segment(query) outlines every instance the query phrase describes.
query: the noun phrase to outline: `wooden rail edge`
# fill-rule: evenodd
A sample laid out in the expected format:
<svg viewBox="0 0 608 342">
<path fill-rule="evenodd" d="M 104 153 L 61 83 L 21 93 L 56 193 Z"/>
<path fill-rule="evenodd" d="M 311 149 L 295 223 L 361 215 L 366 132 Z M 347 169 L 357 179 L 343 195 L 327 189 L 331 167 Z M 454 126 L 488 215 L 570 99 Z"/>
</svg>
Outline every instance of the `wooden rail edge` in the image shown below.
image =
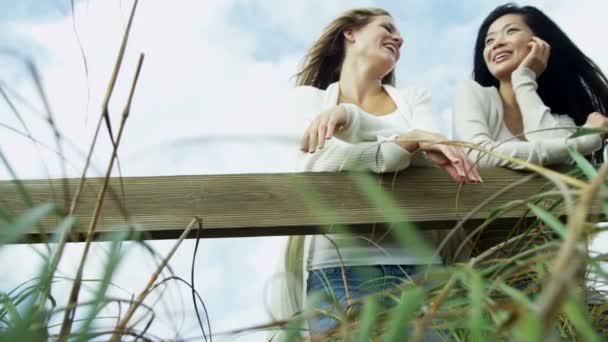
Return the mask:
<svg viewBox="0 0 608 342">
<path fill-rule="evenodd" d="M 449 229 L 481 203 L 528 174 L 507 169 L 495 168 L 480 170 L 485 183 L 460 185 L 452 181 L 444 171 L 434 168 L 411 168 L 397 174 L 370 175 L 357 173 L 303 173 L 125 177 L 121 179 L 112 179 L 97 228 L 97 239 L 106 240 L 110 234 L 131 227 L 146 239 L 168 239 L 178 237 L 193 217 L 200 217 L 203 222 L 202 237 L 234 237 L 312 234 L 326 232 L 328 227 L 339 224 L 348 226 L 354 231 L 361 232 L 386 228 L 388 223 L 403 219 L 404 215 L 420 229 Z M 528 198 L 548 189 L 549 181 L 539 176 L 513 188 L 488 203 L 467 221 L 467 227 L 477 226 L 495 209 L 514 200 Z M 51 202 L 64 206 L 63 185 L 67 183 L 71 197 L 78 183 L 78 179 L 54 179 L 50 180 L 23 180 L 22 184 L 35 204 Z M 91 219 L 102 178 L 87 179 L 77 212 L 78 224 L 71 237 L 71 241 L 82 241 L 86 227 Z M 11 215 L 19 215 L 28 208 L 14 181 L 0 181 L 1 204 Z M 21 242 L 33 242 L 44 241 L 61 219 L 59 214 L 43 220 L 42 231 L 35 227 L 23 232 Z M 365 189 L 383 190 L 394 201 L 380 210 L 367 196 L 361 185 L 362 176 L 373 184 Z M 503 214 L 492 225 L 493 229 L 510 228 L 525 211 L 524 205 Z M 9 226 L 5 220 L 0 225 L 0 234 L 6 234 Z M 190 237 L 196 236 L 195 229 Z"/>
</svg>

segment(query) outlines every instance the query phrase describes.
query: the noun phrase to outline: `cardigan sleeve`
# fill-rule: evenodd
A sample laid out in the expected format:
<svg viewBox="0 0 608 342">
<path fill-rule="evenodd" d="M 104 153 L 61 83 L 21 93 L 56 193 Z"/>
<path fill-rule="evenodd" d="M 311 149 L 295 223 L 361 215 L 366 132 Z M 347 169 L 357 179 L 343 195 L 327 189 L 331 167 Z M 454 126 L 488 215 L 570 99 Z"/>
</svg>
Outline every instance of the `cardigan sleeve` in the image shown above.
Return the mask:
<svg viewBox="0 0 608 342">
<path fill-rule="evenodd" d="M 314 153 L 310 153 L 300 152 L 298 169 L 301 171 L 337 171 L 356 170 L 369 171 L 379 173 L 399 171 L 408 167 L 411 161 L 411 153 L 391 141 L 397 138 L 397 135 L 387 137 L 379 137 L 379 140 L 375 142 L 364 142 L 353 144 L 336 139 L 332 139 L 328 140 L 323 149 L 319 149 Z"/>
<path fill-rule="evenodd" d="M 522 67 L 515 70 L 512 74 L 512 84 L 522 115 L 524 127 L 524 132 L 528 132 L 545 129 L 551 129 L 526 134 L 526 139 L 530 141 L 540 140 L 554 138 L 560 138 L 565 139 L 571 135 L 572 131 L 562 127 L 576 127 L 574 121 L 567 115 L 561 115 L 553 114 L 550 108 L 546 106 L 540 97 L 537 92 L 538 86 L 535 73 L 530 69 L 526 67 Z M 571 144 L 584 154 L 592 153 L 597 146 L 601 145 L 601 139 L 599 134 L 580 137 L 572 140 Z"/>
<path fill-rule="evenodd" d="M 342 104 L 345 108 L 347 115 L 347 119 L 345 125 L 340 129 L 335 132 L 334 136 L 339 139 L 350 143 L 354 143 L 374 141 L 378 141 L 378 137 L 382 136 L 386 137 L 403 132 L 397 132 L 393 126 L 388 122 L 366 112 L 356 105 L 349 103 Z M 323 91 L 313 87 L 307 86 L 296 87 L 292 101 L 300 111 L 300 117 L 306 117 L 306 125 L 311 123 L 315 117 L 328 108 L 323 108 L 323 100 L 322 102 Z"/>
<path fill-rule="evenodd" d="M 355 108 L 351 107 L 347 112 L 349 116 L 346 127 L 341 130 L 342 137 L 337 136 L 328 140 L 323 149 L 319 149 L 314 153 L 299 152 L 298 159 L 298 171 L 328 171 L 363 170 L 381 173 L 399 171 L 410 165 L 411 154 L 391 141 L 397 138 L 397 134 L 388 134 L 391 128 L 374 117 Z M 323 110 L 323 91 L 312 87 L 297 87 L 293 99 L 293 109 L 298 112 L 297 116 L 301 118 L 307 118 L 305 124 L 309 124 L 311 120 Z M 352 138 L 350 142 L 346 140 L 344 136 Z"/>
<path fill-rule="evenodd" d="M 522 115 L 523 127 L 524 132 L 529 132 L 537 130 L 559 127 L 559 121 L 551 112 L 550 108 L 546 106 L 536 91 L 538 87 L 535 73 L 530 69 L 526 67 L 522 67 L 517 69 L 512 73 L 511 78 L 513 90 Z M 563 137 L 569 135 L 563 130 L 547 130 L 543 131 L 526 134 L 526 139 L 530 141 L 558 137 Z"/>
<path fill-rule="evenodd" d="M 574 139 L 567 139 L 574 129 L 559 137 L 526 141 L 512 140 L 501 142 L 496 141 L 491 131 L 490 119 L 498 119 L 492 111 L 491 99 L 488 95 L 483 93 L 483 87 L 472 81 L 467 81 L 458 86 L 453 100 L 454 132 L 457 139 L 466 141 L 480 145 L 480 147 L 491 150 L 500 154 L 519 159 L 536 164 L 545 165 L 572 162 L 567 147 L 571 147 L 583 154 L 587 154 L 601 147 L 601 141 L 598 136 L 586 136 Z M 469 153 L 473 160 L 478 162 L 480 167 L 502 166 L 521 170 L 523 167 L 511 162 L 491 156 L 483 152 L 471 149 Z M 499 122 L 494 125 L 504 125 Z"/>
</svg>

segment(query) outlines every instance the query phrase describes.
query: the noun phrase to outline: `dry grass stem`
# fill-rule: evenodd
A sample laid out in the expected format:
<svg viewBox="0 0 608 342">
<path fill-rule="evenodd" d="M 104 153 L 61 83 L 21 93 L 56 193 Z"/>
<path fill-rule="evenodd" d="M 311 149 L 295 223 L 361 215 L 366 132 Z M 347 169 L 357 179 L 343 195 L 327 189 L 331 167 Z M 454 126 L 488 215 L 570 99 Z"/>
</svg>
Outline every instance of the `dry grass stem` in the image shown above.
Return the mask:
<svg viewBox="0 0 608 342">
<path fill-rule="evenodd" d="M 181 243 L 189 234 L 191 230 L 197 223 L 200 225 L 202 221 L 198 218 L 194 218 L 187 227 L 182 234 L 168 254 L 163 260 L 149 280 L 146 286 L 130 306 L 124 316 L 116 327 L 111 337 L 111 341 L 120 341 L 123 332 L 128 330 L 126 328 L 130 320 L 136 311 L 150 292 L 159 276 Z"/>
<path fill-rule="evenodd" d="M 608 163 L 604 163 L 589 186 L 585 189 L 573 214 L 569 216 L 568 223 L 569 230 L 567 236 L 551 269 L 551 273 L 540 298 L 538 302 L 538 311 L 542 324 L 544 332 L 548 333 L 551 327 L 552 319 L 556 316 L 561 304 L 567 296 L 568 285 L 584 265 L 586 256 L 582 255 L 578 247 L 582 235 L 583 235 L 587 215 L 593 199 L 595 198 L 608 173 Z"/>
<path fill-rule="evenodd" d="M 117 135 L 112 154 L 100 191 L 99 191 L 93 215 L 87 231 L 84 249 L 70 294 L 69 303 L 73 303 L 77 302 L 85 263 L 87 258 L 91 243 L 94 235 L 105 197 L 114 163 L 117 157 L 118 149 L 120 142 L 129 113 L 130 105 L 143 60 L 143 55 L 140 55 L 136 72 L 131 88 L 130 95 L 127 104 L 123 113 L 122 118 Z M 74 318 L 75 309 L 65 311 L 64 319 L 60 333 L 60 342 L 66 341 L 70 334 L 72 322 Z M 136 1 L 132 13 L 133 15 L 137 1 Z"/>
<path fill-rule="evenodd" d="M 116 61 L 114 65 L 114 70 L 109 84 L 106 91 L 105 101 L 104 101 L 101 114 L 87 155 L 81 177 L 77 187 L 69 209 L 69 215 L 75 214 L 86 179 L 87 172 L 89 167 L 93 152 L 96 144 L 102 121 L 107 116 L 109 100 L 114 90 L 117 75 L 123 60 L 125 48 L 127 43 L 138 0 L 135 0 L 131 12 L 123 37 L 120 50 Z M 65 248 L 66 240 L 58 242 L 58 248 L 51 258 L 49 276 L 51 278 L 61 259 Z M 51 291 L 52 282 L 48 279 L 44 284 L 46 284 L 42 292 L 39 303 L 39 310 L 43 310 L 45 302 Z"/>
<path fill-rule="evenodd" d="M 574 178 L 536 164 L 530 163 L 517 158 L 512 157 L 501 154 L 489 149 L 480 146 L 480 145 L 463 141 L 449 140 L 423 140 L 401 139 L 397 139 L 393 141 L 408 142 L 425 142 L 433 144 L 440 144 L 473 149 L 487 154 L 500 159 L 506 160 L 516 165 L 518 165 L 535 172 L 545 177 L 552 176 L 570 185 L 578 188 L 582 188 L 586 187 L 587 183 Z"/>
</svg>

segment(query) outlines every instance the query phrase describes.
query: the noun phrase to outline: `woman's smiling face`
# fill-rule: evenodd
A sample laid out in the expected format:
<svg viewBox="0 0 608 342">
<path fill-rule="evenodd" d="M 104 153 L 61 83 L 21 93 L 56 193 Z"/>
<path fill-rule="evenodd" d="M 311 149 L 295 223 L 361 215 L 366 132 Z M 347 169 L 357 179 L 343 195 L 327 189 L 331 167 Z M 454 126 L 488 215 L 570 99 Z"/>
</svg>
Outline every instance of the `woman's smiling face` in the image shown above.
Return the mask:
<svg viewBox="0 0 608 342">
<path fill-rule="evenodd" d="M 491 24 L 486 35 L 483 54 L 486 65 L 491 74 L 498 80 L 509 79 L 511 74 L 521 63 L 528 54 L 530 50 L 529 44 L 532 40 L 534 34 L 530 28 L 525 22 L 523 16 L 516 14 L 508 14 L 499 18 Z"/>
<path fill-rule="evenodd" d="M 369 58 L 374 60 L 376 65 L 379 63 L 386 68 L 386 73 L 390 72 L 394 67 L 400 56 L 400 49 L 403 43 L 403 39 L 390 16 L 375 16 L 369 23 L 359 29 L 349 30 L 345 31 L 346 39 L 352 43 L 348 51 L 359 57 Z"/>
</svg>

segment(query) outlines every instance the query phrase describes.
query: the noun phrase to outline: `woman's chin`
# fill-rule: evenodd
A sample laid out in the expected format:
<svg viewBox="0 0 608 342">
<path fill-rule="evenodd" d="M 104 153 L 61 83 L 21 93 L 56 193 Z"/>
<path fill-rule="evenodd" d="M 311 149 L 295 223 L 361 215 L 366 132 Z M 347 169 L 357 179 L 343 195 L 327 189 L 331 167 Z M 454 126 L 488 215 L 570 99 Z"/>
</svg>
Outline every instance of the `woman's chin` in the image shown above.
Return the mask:
<svg viewBox="0 0 608 342">
<path fill-rule="evenodd" d="M 505 65 L 497 68 L 494 68 L 491 73 L 496 79 L 500 81 L 503 80 L 509 80 L 513 71 L 517 68 L 516 67 L 509 65 Z"/>
<path fill-rule="evenodd" d="M 377 61 L 376 66 L 376 70 L 378 70 L 380 74 L 381 74 L 385 76 L 391 72 L 394 69 L 396 62 L 393 56 L 389 57 L 385 57 L 380 60 Z"/>
</svg>

